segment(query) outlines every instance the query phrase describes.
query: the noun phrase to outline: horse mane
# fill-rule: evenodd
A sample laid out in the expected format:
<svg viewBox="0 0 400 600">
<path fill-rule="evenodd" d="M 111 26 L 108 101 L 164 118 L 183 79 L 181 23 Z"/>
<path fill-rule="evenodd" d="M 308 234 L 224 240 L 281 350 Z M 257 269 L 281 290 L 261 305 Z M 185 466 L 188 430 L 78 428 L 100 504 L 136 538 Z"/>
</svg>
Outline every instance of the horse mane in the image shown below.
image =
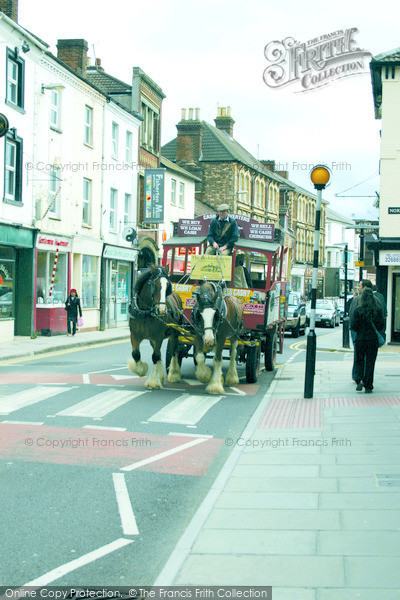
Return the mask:
<svg viewBox="0 0 400 600">
<path fill-rule="evenodd" d="M 163 275 L 169 280 L 168 272 L 162 267 L 156 267 L 153 272 L 151 268 L 147 268 L 142 271 L 140 275 L 136 281 L 134 286 L 134 290 L 133 290 L 135 294 L 140 295 L 141 292 L 144 285 L 148 280 L 152 278 L 153 274 L 156 275 Z"/>
<path fill-rule="evenodd" d="M 137 279 L 134 286 L 134 294 L 140 295 L 140 294 L 145 283 L 150 279 L 152 272 L 150 268 L 145 268 Z"/>
</svg>

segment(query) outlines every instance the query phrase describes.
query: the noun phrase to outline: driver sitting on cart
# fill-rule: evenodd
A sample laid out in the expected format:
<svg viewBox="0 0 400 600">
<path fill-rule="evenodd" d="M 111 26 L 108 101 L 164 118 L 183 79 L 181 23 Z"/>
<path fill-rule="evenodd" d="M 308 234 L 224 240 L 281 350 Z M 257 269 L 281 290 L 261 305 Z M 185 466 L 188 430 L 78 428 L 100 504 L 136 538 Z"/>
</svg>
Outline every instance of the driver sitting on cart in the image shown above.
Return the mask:
<svg viewBox="0 0 400 600">
<path fill-rule="evenodd" d="M 207 238 L 209 245 L 206 250 L 206 255 L 215 254 L 219 251 L 223 255 L 230 255 L 234 245 L 239 238 L 239 232 L 237 222 L 233 217 L 228 215 L 229 207 L 226 203 L 218 205 L 218 215 L 211 220 Z"/>
</svg>

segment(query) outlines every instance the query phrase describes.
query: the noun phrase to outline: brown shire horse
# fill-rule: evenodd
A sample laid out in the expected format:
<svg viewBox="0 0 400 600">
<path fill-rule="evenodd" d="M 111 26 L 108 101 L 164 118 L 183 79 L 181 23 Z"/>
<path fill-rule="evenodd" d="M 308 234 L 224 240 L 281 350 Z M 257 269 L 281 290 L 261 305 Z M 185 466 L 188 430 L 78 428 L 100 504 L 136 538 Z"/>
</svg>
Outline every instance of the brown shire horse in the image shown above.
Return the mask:
<svg viewBox="0 0 400 600">
<path fill-rule="evenodd" d="M 147 373 L 148 365 L 141 361 L 139 348 L 141 341 L 148 338 L 153 348 L 152 360 L 153 368 L 145 385 L 146 389 L 161 389 L 165 379 L 165 371 L 161 359 L 161 346 L 164 339 L 170 336 L 172 343 L 172 356 L 168 376 L 169 383 L 181 381 L 180 369 L 178 359 L 178 333 L 175 329 L 167 327 L 167 323 L 181 323 L 182 303 L 178 294 L 172 291 L 172 287 L 168 277 L 168 268 L 156 267 L 152 264 L 149 268 L 144 270 L 136 282 L 132 302 L 129 308 L 130 318 L 129 322 L 132 351 L 132 357 L 127 360 L 131 372 L 143 376 Z"/>
<path fill-rule="evenodd" d="M 197 299 L 192 311 L 192 320 L 197 332 L 195 339 L 195 356 L 197 364 L 196 373 L 197 379 L 203 383 L 208 383 L 206 391 L 213 394 L 223 394 L 222 353 L 226 339 L 231 340 L 230 355 L 230 363 L 226 378 L 226 384 L 230 386 L 237 385 L 239 380 L 235 363 L 238 341 L 243 325 L 243 311 L 241 303 L 235 298 L 230 296 L 223 296 L 221 285 L 210 282 L 204 282 L 196 293 Z M 204 345 L 214 349 L 214 370 L 212 374 L 210 367 L 205 365 Z"/>
</svg>

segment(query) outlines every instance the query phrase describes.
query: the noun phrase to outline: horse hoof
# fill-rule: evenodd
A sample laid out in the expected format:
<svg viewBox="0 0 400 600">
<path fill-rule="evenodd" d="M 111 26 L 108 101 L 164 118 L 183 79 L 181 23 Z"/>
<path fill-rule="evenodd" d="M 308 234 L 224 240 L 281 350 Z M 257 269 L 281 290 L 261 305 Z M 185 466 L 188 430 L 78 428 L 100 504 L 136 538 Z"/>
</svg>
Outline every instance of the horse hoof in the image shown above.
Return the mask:
<svg viewBox="0 0 400 600">
<path fill-rule="evenodd" d="M 230 378 L 227 374 L 227 376 L 225 381 L 226 385 L 231 386 L 235 386 L 239 384 L 239 378 L 237 377 L 232 377 Z"/>
<path fill-rule="evenodd" d="M 221 384 L 217 382 L 215 383 L 210 383 L 206 388 L 206 392 L 210 394 L 223 394 L 225 393 L 222 384 Z"/>
<path fill-rule="evenodd" d="M 196 374 L 196 378 L 202 383 L 209 383 L 211 379 L 212 375 L 212 373 L 211 369 L 207 366 L 203 365 L 202 368 L 197 367 Z"/>
<path fill-rule="evenodd" d="M 181 382 L 181 375 L 178 373 L 171 373 L 171 371 L 170 371 L 167 379 L 169 383 L 176 383 Z"/>
<path fill-rule="evenodd" d="M 162 388 L 162 384 L 160 380 L 148 380 L 145 384 L 145 388 L 149 390 L 163 389 Z"/>
</svg>

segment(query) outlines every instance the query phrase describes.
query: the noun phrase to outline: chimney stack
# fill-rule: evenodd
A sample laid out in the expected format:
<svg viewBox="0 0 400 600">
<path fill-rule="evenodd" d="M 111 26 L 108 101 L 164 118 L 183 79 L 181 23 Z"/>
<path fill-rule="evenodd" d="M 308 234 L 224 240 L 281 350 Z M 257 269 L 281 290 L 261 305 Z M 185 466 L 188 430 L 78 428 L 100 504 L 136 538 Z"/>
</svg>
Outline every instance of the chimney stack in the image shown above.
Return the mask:
<svg viewBox="0 0 400 600">
<path fill-rule="evenodd" d="M 224 131 L 232 138 L 233 136 L 233 126 L 235 122 L 231 116 L 231 107 L 218 107 L 217 112 L 217 116 L 215 120 L 215 125 L 217 129 Z"/>
<path fill-rule="evenodd" d="M 86 40 L 82 39 L 60 39 L 57 44 L 57 57 L 80 75 L 85 77 L 88 64 L 88 59 L 87 55 L 88 47 Z"/>
<path fill-rule="evenodd" d="M 97 71 L 104 72 L 104 68 L 102 67 L 101 66 L 101 60 L 100 58 L 96 58 L 95 61 L 95 69 L 96 67 Z"/>
<path fill-rule="evenodd" d="M 285 179 L 288 179 L 289 177 L 289 172 L 286 170 L 277 170 L 276 173 L 281 177 Z"/>
<path fill-rule="evenodd" d="M 202 143 L 203 125 L 200 119 L 200 109 L 188 108 L 189 119 L 186 119 L 186 109 L 182 109 L 182 116 L 181 121 L 176 125 L 178 134 L 177 139 L 177 162 L 193 166 L 197 164 L 201 154 Z M 195 120 L 193 116 L 195 110 Z"/>
<path fill-rule="evenodd" d="M 275 172 L 275 161 L 273 160 L 261 160 L 260 162 L 269 170 L 273 172 Z"/>
<path fill-rule="evenodd" d="M 13 20 L 18 23 L 18 0 L 0 0 L 0 11 L 4 13 L 5 15 Z"/>
</svg>

